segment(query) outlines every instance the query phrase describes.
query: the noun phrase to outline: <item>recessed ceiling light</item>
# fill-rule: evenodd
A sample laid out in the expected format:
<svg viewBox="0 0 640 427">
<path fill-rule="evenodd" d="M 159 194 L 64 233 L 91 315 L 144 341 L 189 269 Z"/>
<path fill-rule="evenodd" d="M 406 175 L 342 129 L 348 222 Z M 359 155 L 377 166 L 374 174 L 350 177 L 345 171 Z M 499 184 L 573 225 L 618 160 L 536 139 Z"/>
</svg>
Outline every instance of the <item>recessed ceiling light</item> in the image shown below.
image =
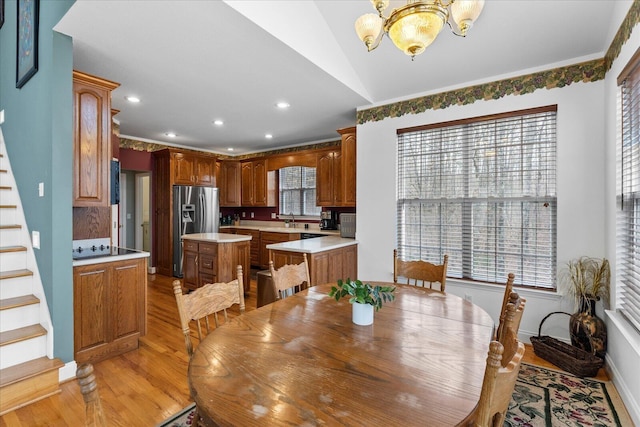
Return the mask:
<svg viewBox="0 0 640 427">
<path fill-rule="evenodd" d="M 213 122 L 216 126 L 221 126 L 225 123 L 222 120 L 218 119 Z"/>
<path fill-rule="evenodd" d="M 285 109 L 290 107 L 290 104 L 286 102 L 282 101 L 276 104 L 277 107 L 281 109 Z"/>
<path fill-rule="evenodd" d="M 168 132 L 164 134 L 167 135 L 165 136 L 172 138 L 174 138 L 178 135 L 172 132 Z"/>
<path fill-rule="evenodd" d="M 125 99 L 130 102 L 133 103 L 139 103 L 140 101 L 141 100 L 137 97 L 133 96 L 126 96 Z"/>
<path fill-rule="evenodd" d="M 228 149 L 227 147 L 227 151 L 231 152 L 235 150 L 234 149 L 233 147 L 229 147 Z"/>
<path fill-rule="evenodd" d="M 265 134 L 265 138 L 268 139 L 272 139 L 273 137 L 273 135 L 271 134 Z"/>
</svg>

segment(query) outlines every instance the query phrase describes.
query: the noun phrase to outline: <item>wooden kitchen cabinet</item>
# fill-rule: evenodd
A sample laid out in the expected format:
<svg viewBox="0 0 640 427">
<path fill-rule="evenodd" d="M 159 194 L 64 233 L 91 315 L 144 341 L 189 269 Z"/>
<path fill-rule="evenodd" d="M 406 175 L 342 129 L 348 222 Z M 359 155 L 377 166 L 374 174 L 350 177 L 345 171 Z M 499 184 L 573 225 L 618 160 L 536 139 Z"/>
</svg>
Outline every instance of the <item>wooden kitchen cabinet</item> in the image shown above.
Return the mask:
<svg viewBox="0 0 640 427">
<path fill-rule="evenodd" d="M 138 348 L 140 338 L 146 334 L 146 288 L 147 284 L 146 257 L 74 267 L 73 271 L 74 289 L 74 358 L 77 363 L 89 362 L 93 363 Z"/>
<path fill-rule="evenodd" d="M 111 92 L 120 85 L 107 80 L 74 70 L 73 77 L 73 207 L 105 207 L 110 205 L 110 187 L 111 131 Z"/>
<path fill-rule="evenodd" d="M 260 232 L 260 268 L 269 268 L 269 251 L 265 246 L 272 244 L 285 242 L 289 241 L 300 240 L 300 233 L 294 233 L 264 232 Z"/>
<path fill-rule="evenodd" d="M 234 161 L 222 161 L 220 164 L 220 180 L 219 189 L 220 206 L 225 207 L 237 207 L 241 206 L 241 166 L 240 162 Z"/>
<path fill-rule="evenodd" d="M 257 159 L 259 160 L 245 161 L 241 163 L 241 206 L 259 206 L 263 207 L 272 206 L 276 206 L 277 192 L 275 171 L 267 171 L 266 159 Z"/>
<path fill-rule="evenodd" d="M 341 136 L 341 173 L 342 195 L 341 206 L 352 207 L 356 207 L 356 159 L 357 153 L 356 130 L 355 126 L 338 130 Z"/>
<path fill-rule="evenodd" d="M 342 160 L 341 150 L 333 150 L 325 151 L 318 153 L 316 167 L 316 206 L 322 206 L 333 207 L 342 205 L 342 171 L 341 158 Z"/>
<path fill-rule="evenodd" d="M 250 283 L 250 240 L 235 242 L 217 242 L 209 240 L 190 239 L 183 239 L 183 288 L 194 290 L 209 283 L 228 282 L 236 278 L 236 265 L 242 265 L 243 271 L 243 284 L 245 293 L 249 293 Z"/>
<path fill-rule="evenodd" d="M 171 161 L 174 163 L 174 173 L 173 184 L 176 185 L 215 186 L 215 158 L 211 157 L 178 152 L 173 152 Z"/>
</svg>

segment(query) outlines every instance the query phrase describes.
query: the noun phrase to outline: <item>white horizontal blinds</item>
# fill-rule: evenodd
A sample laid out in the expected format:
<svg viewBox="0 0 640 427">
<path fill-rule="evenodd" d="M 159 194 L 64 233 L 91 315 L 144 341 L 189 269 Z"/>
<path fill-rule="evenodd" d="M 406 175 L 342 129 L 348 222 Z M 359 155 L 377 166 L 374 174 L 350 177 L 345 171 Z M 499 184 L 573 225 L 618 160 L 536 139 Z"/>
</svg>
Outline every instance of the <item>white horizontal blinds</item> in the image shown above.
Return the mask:
<svg viewBox="0 0 640 427">
<path fill-rule="evenodd" d="M 617 149 L 617 202 L 618 206 L 617 215 L 617 306 L 623 315 L 640 331 L 640 67 L 636 59 L 631 69 L 621 82 L 622 116 L 622 137 Z"/>
<path fill-rule="evenodd" d="M 280 169 L 279 174 L 280 213 L 284 215 L 292 213 L 295 215 L 316 216 L 320 215 L 321 208 L 316 206 L 316 169 L 312 167 L 293 166 Z"/>
<path fill-rule="evenodd" d="M 449 255 L 448 276 L 503 283 L 509 272 L 514 272 L 519 284 L 550 288 L 555 287 L 556 191 L 556 106 L 536 110 L 433 126 L 408 132 L 398 132 L 398 250 L 402 259 L 441 260 L 444 253 Z"/>
</svg>

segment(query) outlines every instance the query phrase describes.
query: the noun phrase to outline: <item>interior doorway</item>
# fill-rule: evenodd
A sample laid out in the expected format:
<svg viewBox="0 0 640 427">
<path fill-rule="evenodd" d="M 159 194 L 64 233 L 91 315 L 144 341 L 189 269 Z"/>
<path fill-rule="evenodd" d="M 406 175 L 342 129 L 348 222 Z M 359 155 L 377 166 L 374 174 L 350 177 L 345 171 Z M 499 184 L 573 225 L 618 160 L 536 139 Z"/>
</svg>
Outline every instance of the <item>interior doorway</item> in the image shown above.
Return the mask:
<svg viewBox="0 0 640 427">
<path fill-rule="evenodd" d="M 150 211 L 150 173 L 137 173 L 135 176 L 135 191 L 136 195 L 135 200 L 136 205 L 135 214 L 135 249 L 151 252 L 151 234 Z"/>
<path fill-rule="evenodd" d="M 126 234 L 127 230 L 126 223 L 127 225 L 126 217 L 127 211 L 126 206 L 127 208 L 126 200 L 127 202 L 127 175 L 123 170 L 120 174 L 120 189 L 119 212 L 119 221 L 118 246 L 123 247 L 128 247 L 127 244 Z"/>
</svg>

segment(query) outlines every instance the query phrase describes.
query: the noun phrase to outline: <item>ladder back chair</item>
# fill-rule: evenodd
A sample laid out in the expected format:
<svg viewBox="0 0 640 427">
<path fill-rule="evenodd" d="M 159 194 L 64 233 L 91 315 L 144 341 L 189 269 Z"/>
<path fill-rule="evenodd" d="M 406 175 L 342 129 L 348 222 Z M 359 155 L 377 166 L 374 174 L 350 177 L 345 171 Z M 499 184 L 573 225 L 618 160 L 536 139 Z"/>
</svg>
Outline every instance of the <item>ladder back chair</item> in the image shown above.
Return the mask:
<svg viewBox="0 0 640 427">
<path fill-rule="evenodd" d="M 398 283 L 398 277 L 405 277 L 409 285 L 412 279 L 415 286 L 420 285 L 424 287 L 428 284 L 430 289 L 434 289 L 434 283 L 439 283 L 440 287 L 440 292 L 445 292 L 447 267 L 448 263 L 448 255 L 444 255 L 443 264 L 438 265 L 425 261 L 404 261 L 399 259 L 397 253 L 397 248 L 393 250 L 394 261 L 394 283 Z"/>
<path fill-rule="evenodd" d="M 525 349 L 524 344 L 518 341 L 511 341 L 508 348 L 497 341 L 491 341 L 488 354 L 480 399 L 473 413 L 463 425 L 475 427 L 502 427 L 512 396 Z M 509 352 L 512 356 L 508 357 Z"/>
<path fill-rule="evenodd" d="M 183 294 L 181 284 L 178 279 L 173 282 L 174 291 L 187 352 L 190 357 L 193 355 L 194 349 L 191 339 L 190 328 L 190 322 L 195 319 L 199 341 L 203 340 L 201 320 L 204 320 L 206 333 L 211 331 L 209 316 L 213 314 L 216 327 L 218 327 L 217 313 L 223 310 L 225 323 L 228 319 L 226 310 L 237 303 L 241 313 L 245 311 L 242 265 L 238 265 L 236 279 L 226 283 L 215 283 L 207 284 L 188 294 Z"/>
<path fill-rule="evenodd" d="M 85 404 L 85 426 L 90 427 L 106 427 L 107 424 L 100 397 L 97 389 L 97 385 L 92 364 L 88 363 L 84 363 L 79 365 L 76 372 L 76 376 Z"/>
<path fill-rule="evenodd" d="M 306 253 L 303 253 L 303 262 L 299 264 L 287 264 L 282 266 L 276 270 L 272 260 L 269 261 L 269 267 L 275 294 L 277 300 L 284 298 L 311 286 L 310 277 Z"/>
</svg>

